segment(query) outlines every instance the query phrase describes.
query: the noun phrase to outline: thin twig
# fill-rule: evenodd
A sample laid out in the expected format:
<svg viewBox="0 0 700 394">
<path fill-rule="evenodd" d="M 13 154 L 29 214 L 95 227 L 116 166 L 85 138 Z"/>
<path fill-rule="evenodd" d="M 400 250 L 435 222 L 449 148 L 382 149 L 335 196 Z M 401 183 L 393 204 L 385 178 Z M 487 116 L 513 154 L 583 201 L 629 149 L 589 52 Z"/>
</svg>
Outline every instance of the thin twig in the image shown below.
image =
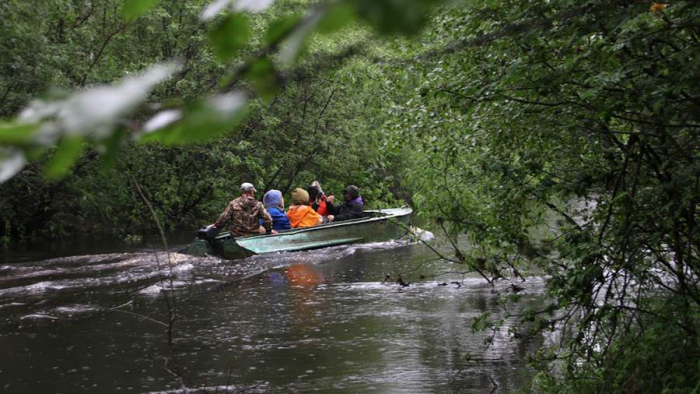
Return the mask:
<svg viewBox="0 0 700 394">
<path fill-rule="evenodd" d="M 493 388 L 490 392 L 490 393 L 494 393 L 498 388 L 499 387 L 498 385 L 493 378 L 489 375 L 487 375 L 487 376 L 494 387 Z"/>
<path fill-rule="evenodd" d="M 127 311 L 113 308 L 108 310 L 122 313 L 127 314 L 138 317 L 145 320 L 161 325 L 165 327 L 168 327 L 169 325 L 163 322 L 135 312 Z"/>
<path fill-rule="evenodd" d="M 163 292 L 168 313 L 167 338 L 169 354 L 170 357 L 166 359 L 166 363 L 163 367 L 176 378 L 185 394 L 189 393 L 189 389 L 185 383 L 176 358 L 174 348 L 174 324 L 177 317 L 177 313 L 175 301 L 175 296 L 173 295 L 171 300 L 167 291 Z M 164 231 L 156 213 L 152 205 L 143 192 L 135 177 L 131 174 L 131 178 L 139 194 L 145 203 L 153 217 L 159 231 L 164 248 L 167 256 L 169 273 L 168 278 L 171 291 L 174 287 L 173 280 L 173 266 Z M 161 273 L 161 287 L 163 290 L 163 283 L 161 266 L 159 257 L 157 252 L 154 248 L 154 254 L 158 271 Z M 167 360 L 173 360 L 174 365 L 174 369 L 167 367 Z"/>
</svg>

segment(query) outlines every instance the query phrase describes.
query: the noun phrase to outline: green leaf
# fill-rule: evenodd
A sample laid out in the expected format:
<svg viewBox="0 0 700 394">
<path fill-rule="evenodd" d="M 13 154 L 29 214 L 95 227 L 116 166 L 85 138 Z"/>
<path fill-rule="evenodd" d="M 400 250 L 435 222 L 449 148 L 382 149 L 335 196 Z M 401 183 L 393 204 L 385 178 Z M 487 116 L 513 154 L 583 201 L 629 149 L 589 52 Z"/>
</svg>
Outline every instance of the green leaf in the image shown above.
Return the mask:
<svg viewBox="0 0 700 394">
<path fill-rule="evenodd" d="M 356 15 L 355 8 L 346 3 L 336 3 L 331 5 L 325 13 L 318 26 L 318 31 L 325 34 L 336 32 L 346 26 L 355 19 Z"/>
<path fill-rule="evenodd" d="M 138 139 L 142 142 L 159 142 L 169 145 L 178 145 L 192 143 L 201 143 L 209 141 L 230 131 L 243 119 L 246 98 L 241 94 L 231 94 L 206 100 L 200 100 L 188 105 L 182 115 L 177 111 L 167 111 L 157 115 L 144 126 L 145 132 Z M 166 121 L 161 125 L 154 125 L 157 119 L 166 114 L 175 114 L 170 121 Z"/>
<path fill-rule="evenodd" d="M 67 175 L 70 171 L 73 165 L 78 159 L 82 153 L 83 149 L 83 138 L 79 136 L 66 136 L 61 140 L 58 149 L 44 167 L 44 172 L 47 178 L 54 179 L 58 179 Z"/>
<path fill-rule="evenodd" d="M 225 62 L 233 58 L 240 49 L 244 48 L 250 39 L 251 35 L 248 19 L 244 14 L 232 14 L 220 21 L 209 34 L 209 41 L 213 48 L 216 55 L 220 61 Z"/>
<path fill-rule="evenodd" d="M 296 15 L 294 16 L 290 16 L 278 19 L 272 22 L 269 26 L 265 34 L 265 41 L 268 45 L 276 42 L 288 35 L 291 29 L 294 28 L 301 18 Z"/>
<path fill-rule="evenodd" d="M 160 2 L 160 0 L 125 0 L 122 11 L 126 20 L 130 21 L 137 18 L 142 15 L 156 7 Z"/>
<path fill-rule="evenodd" d="M 357 13 L 371 25 L 377 29 L 380 33 L 389 35 L 394 34 L 413 34 L 417 33 L 426 21 L 431 10 L 444 1 L 442 0 L 390 0 L 386 1 L 368 0 L 348 0 L 348 4 L 353 5 Z"/>
<path fill-rule="evenodd" d="M 124 128 L 120 128 L 114 132 L 109 138 L 105 140 L 103 146 L 102 145 L 103 150 L 101 158 L 100 171 L 105 174 L 113 165 L 116 160 L 118 154 L 120 150 L 121 144 L 124 139 L 126 132 Z"/>
<path fill-rule="evenodd" d="M 306 38 L 315 30 L 323 15 L 322 13 L 315 13 L 308 18 L 283 41 L 279 54 L 279 58 L 283 64 L 290 64 L 295 61 L 304 45 Z"/>
<path fill-rule="evenodd" d="M 262 98 L 267 101 L 273 98 L 277 91 L 278 87 L 274 65 L 269 58 L 266 57 L 258 59 L 251 67 L 247 73 L 246 76 L 252 83 L 258 95 Z"/>
<path fill-rule="evenodd" d="M 39 124 L 28 124 L 6 123 L 0 123 L 0 145 L 11 145 L 18 146 L 31 144 L 39 127 Z"/>
</svg>

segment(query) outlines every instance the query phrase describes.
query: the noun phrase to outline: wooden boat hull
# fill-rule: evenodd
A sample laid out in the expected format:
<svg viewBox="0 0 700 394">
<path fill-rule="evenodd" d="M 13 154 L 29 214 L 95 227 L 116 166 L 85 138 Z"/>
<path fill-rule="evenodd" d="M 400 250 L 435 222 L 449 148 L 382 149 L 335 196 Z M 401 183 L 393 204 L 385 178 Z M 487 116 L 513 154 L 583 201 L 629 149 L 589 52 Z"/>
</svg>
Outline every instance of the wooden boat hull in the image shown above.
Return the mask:
<svg viewBox="0 0 700 394">
<path fill-rule="evenodd" d="M 356 243 L 379 242 L 400 238 L 408 233 L 412 210 L 408 208 L 390 209 L 365 211 L 366 218 L 327 224 L 308 228 L 287 230 L 273 235 L 257 235 L 234 238 L 227 232 L 220 235 L 211 240 L 198 239 L 181 252 L 198 256 L 215 255 L 230 260 L 248 257 L 257 254 L 291 251 L 309 250 L 339 245 Z"/>
</svg>

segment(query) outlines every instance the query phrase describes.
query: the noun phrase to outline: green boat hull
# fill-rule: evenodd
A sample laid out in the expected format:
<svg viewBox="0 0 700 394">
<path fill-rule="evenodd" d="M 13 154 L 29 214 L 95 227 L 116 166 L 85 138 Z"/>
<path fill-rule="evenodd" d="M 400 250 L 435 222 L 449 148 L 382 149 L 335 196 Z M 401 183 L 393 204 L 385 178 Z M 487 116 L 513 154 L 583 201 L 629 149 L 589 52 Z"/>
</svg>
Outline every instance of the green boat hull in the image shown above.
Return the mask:
<svg viewBox="0 0 700 394">
<path fill-rule="evenodd" d="M 408 208 L 398 208 L 381 210 L 365 211 L 365 218 L 323 225 L 307 228 L 287 230 L 273 235 L 256 235 L 237 238 L 233 238 L 227 231 L 210 240 L 197 239 L 181 252 L 183 253 L 198 256 L 214 255 L 230 260 L 244 258 L 258 254 L 279 252 L 308 250 L 340 245 L 356 243 L 379 242 L 400 238 L 408 233 L 412 210 Z"/>
</svg>

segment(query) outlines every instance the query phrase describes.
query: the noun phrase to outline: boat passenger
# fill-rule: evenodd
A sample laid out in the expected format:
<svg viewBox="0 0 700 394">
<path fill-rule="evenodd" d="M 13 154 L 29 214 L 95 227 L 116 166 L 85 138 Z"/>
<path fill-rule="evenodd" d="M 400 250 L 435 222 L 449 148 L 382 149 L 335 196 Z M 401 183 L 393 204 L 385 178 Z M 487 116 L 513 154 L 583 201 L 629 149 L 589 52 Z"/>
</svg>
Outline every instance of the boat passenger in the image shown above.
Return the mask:
<svg viewBox="0 0 700 394">
<path fill-rule="evenodd" d="M 312 186 L 306 189 L 310 196 L 310 200 L 309 205 L 318 213 L 323 216 L 327 216 L 326 200 L 325 196 L 322 196 L 318 189 Z"/>
<path fill-rule="evenodd" d="M 327 203 L 327 197 L 324 193 L 319 182 L 315 180 L 307 190 L 310 196 L 310 205 L 315 211 L 323 216 L 327 216 L 328 214 L 326 205 Z"/>
<path fill-rule="evenodd" d="M 272 227 L 272 219 L 270 215 L 264 207 L 263 204 L 255 199 L 255 194 L 256 190 L 251 183 L 243 183 L 240 188 L 242 195 L 231 201 L 227 207 L 214 224 L 214 227 L 220 229 L 228 224 L 232 236 L 245 236 L 254 234 L 277 233 Z M 260 219 L 263 223 L 262 227 L 259 223 Z"/>
<path fill-rule="evenodd" d="M 265 208 L 272 218 L 272 226 L 273 230 L 280 231 L 287 230 L 291 228 L 289 220 L 284 211 L 284 200 L 282 194 L 279 190 L 270 190 L 263 196 L 263 203 Z"/>
<path fill-rule="evenodd" d="M 292 193 L 292 204 L 287 213 L 287 218 L 288 216 L 292 228 L 297 228 L 310 227 L 325 223 L 327 219 L 313 210 L 313 208 L 309 206 L 309 195 L 307 191 L 298 187 Z"/>
<path fill-rule="evenodd" d="M 360 196 L 360 192 L 359 188 L 353 185 L 347 186 L 344 191 L 344 203 L 340 205 L 334 205 L 335 196 L 328 196 L 326 205 L 328 212 L 328 221 L 335 222 L 361 218 L 363 217 L 364 203 L 363 199 Z"/>
</svg>

